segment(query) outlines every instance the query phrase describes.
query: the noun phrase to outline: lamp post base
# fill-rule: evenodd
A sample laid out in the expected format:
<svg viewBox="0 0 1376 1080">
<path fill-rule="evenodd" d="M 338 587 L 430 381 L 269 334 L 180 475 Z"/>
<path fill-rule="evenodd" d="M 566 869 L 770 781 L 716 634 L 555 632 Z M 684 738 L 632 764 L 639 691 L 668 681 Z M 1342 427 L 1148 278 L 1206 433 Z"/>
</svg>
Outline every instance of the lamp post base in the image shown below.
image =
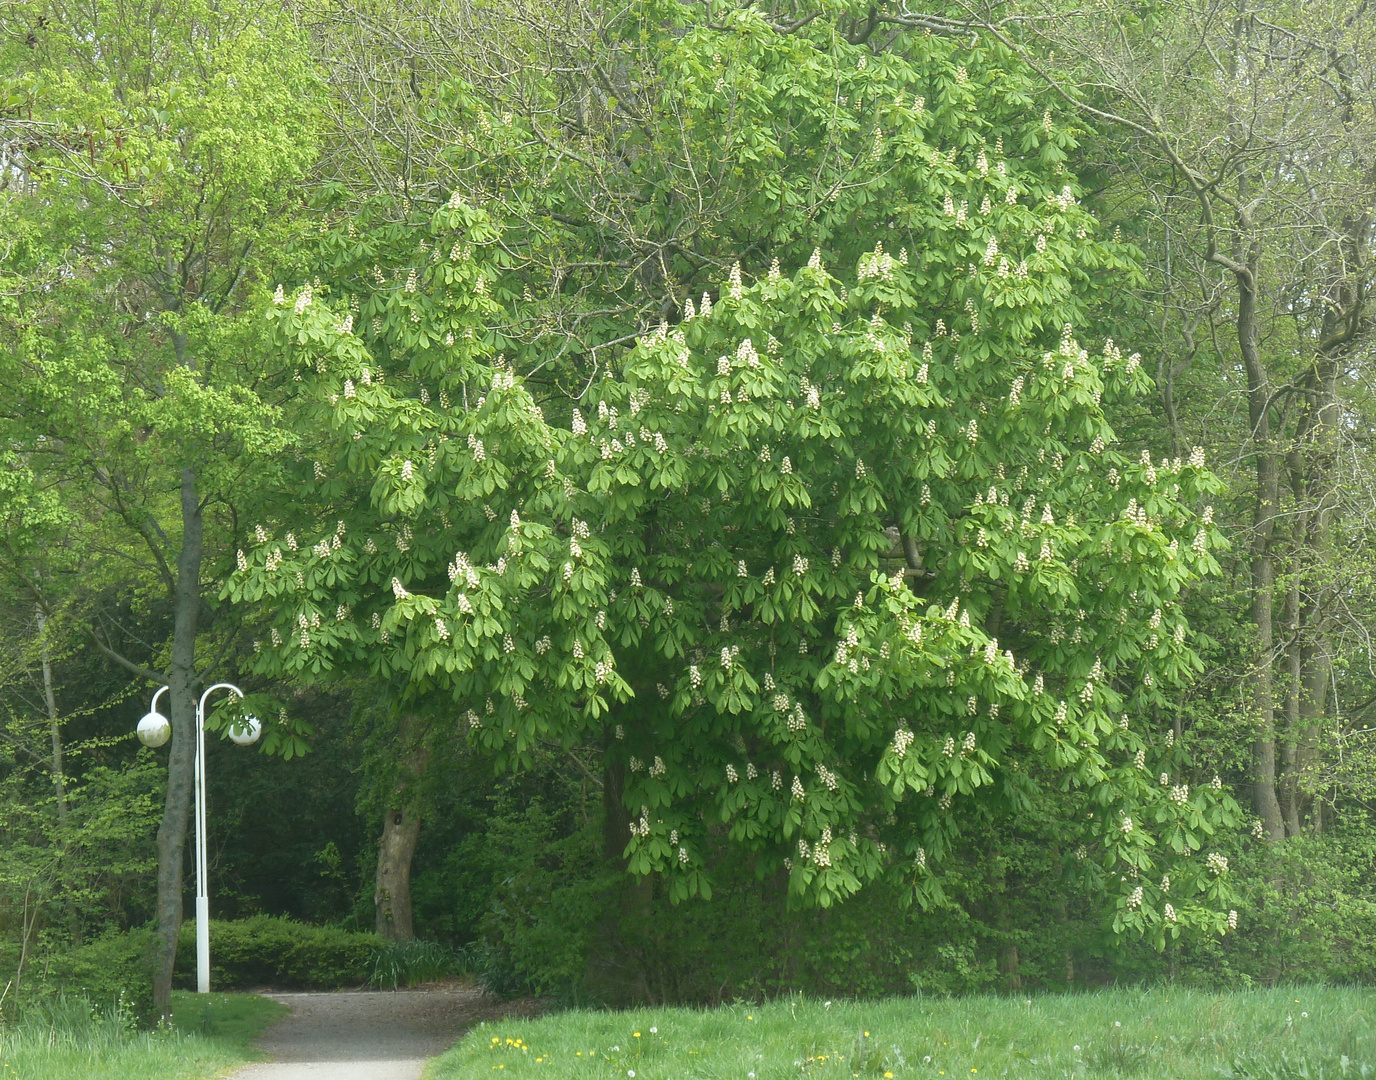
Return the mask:
<svg viewBox="0 0 1376 1080">
<path fill-rule="evenodd" d="M 208 896 L 198 895 L 196 902 L 197 987 L 197 993 L 210 993 L 209 914 Z"/>
</svg>

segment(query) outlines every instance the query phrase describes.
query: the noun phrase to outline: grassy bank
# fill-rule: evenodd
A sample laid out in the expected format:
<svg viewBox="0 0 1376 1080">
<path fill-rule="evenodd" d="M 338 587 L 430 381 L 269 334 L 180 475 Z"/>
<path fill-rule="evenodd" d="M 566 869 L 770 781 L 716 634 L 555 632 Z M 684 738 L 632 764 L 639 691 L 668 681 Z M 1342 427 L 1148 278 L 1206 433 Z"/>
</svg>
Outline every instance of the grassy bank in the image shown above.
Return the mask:
<svg viewBox="0 0 1376 1080">
<path fill-rule="evenodd" d="M 727 1080 L 981 1080 L 985 1077 L 1045 1078 L 1130 1076 L 1144 1080 L 1219 1080 L 1226 1068 L 1236 1077 L 1264 1080 L 1351 1080 L 1376 1075 L 1376 991 L 1329 988 L 1284 989 L 1217 994 L 1166 988 L 1060 996 L 891 999 L 864 1003 L 785 1000 L 761 1006 L 730 1006 L 712 1010 L 644 1009 L 621 1013 L 577 1011 L 533 1021 L 484 1024 L 428 1069 L 426 1080 Z"/>
<path fill-rule="evenodd" d="M 218 1075 L 234 1066 L 258 1059 L 251 1043 L 268 1024 L 286 1012 L 286 1008 L 264 998 L 241 994 L 198 995 L 178 992 L 174 996 L 175 1030 L 154 1032 L 134 1031 L 113 1009 L 93 1009 L 81 1000 L 59 1002 L 30 1012 L 23 1020 L 0 1027 L 0 1080 L 191 1080 Z"/>
</svg>

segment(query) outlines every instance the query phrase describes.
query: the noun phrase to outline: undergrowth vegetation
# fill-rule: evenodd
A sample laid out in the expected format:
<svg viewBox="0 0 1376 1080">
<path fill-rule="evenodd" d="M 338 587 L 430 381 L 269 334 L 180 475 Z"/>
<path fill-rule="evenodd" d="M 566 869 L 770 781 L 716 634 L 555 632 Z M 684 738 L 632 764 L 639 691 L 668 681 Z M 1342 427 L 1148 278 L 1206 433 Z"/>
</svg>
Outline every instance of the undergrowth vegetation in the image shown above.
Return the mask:
<svg viewBox="0 0 1376 1080">
<path fill-rule="evenodd" d="M 466 974 L 471 970 L 468 958 L 463 950 L 456 950 L 440 943 L 415 940 L 388 942 L 374 951 L 371 972 L 368 983 L 372 988 L 392 990 L 442 981 Z"/>
<path fill-rule="evenodd" d="M 205 996 L 177 993 L 173 1001 L 174 1025 L 149 1031 L 138 1031 L 135 1014 L 120 1001 L 95 1006 L 85 997 L 59 996 L 33 1004 L 19 1019 L 0 1023 L 0 1071 L 7 1080 L 185 1080 L 222 1074 L 233 1067 L 261 1057 L 251 1046 L 260 1031 L 286 1011 L 283 1006 L 258 996 L 215 994 Z"/>
</svg>

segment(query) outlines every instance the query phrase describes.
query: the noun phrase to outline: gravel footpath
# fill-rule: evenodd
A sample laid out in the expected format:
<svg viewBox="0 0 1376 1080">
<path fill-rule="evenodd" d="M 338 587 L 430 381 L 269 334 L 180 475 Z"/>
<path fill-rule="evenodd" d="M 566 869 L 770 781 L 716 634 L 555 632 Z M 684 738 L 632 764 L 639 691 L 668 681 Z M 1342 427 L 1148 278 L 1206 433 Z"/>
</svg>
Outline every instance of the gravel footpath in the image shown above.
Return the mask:
<svg viewBox="0 0 1376 1080">
<path fill-rule="evenodd" d="M 257 1042 L 260 1048 L 271 1055 L 271 1063 L 255 1064 L 234 1073 L 231 1080 L 418 1080 L 425 1060 L 443 1052 L 480 1021 L 515 1015 L 531 1015 L 535 1010 L 532 1002 L 500 1002 L 468 987 L 395 991 L 351 991 L 328 993 L 268 992 L 264 995 L 291 1008 L 291 1014 L 271 1026 Z"/>
</svg>

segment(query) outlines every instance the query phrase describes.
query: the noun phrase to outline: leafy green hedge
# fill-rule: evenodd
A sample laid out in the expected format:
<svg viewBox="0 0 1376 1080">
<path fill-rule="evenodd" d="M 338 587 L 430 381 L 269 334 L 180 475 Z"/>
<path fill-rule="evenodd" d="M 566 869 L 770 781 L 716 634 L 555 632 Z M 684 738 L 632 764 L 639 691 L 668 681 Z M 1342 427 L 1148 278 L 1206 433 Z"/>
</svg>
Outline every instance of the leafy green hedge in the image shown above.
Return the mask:
<svg viewBox="0 0 1376 1080">
<path fill-rule="evenodd" d="M 211 920 L 212 988 L 222 991 L 267 986 L 286 989 L 331 989 L 362 986 L 378 978 L 377 958 L 386 954 L 386 941 L 377 935 L 309 925 L 282 918 L 261 916 L 233 922 Z M 18 991 L 11 989 L 4 1011 L 22 1010 L 53 997 L 84 998 L 99 1008 L 113 1007 L 142 1021 L 151 1015 L 151 976 L 152 930 L 138 929 L 123 933 L 111 933 L 74 949 L 29 955 Z M 174 985 L 194 989 L 196 976 L 195 923 L 187 920 L 180 936 Z M 18 947 L 0 948 L 0 989 L 14 977 L 18 958 Z M 398 977 L 403 986 L 412 981 L 409 970 Z"/>
<path fill-rule="evenodd" d="M 267 986 L 284 989 L 330 989 L 365 985 L 372 975 L 374 956 L 386 943 L 380 936 L 306 924 L 283 918 L 260 916 L 233 922 L 211 920 L 211 983 L 214 990 L 231 990 Z M 196 977 L 195 923 L 189 920 L 182 927 L 174 979 L 176 985 L 194 988 Z"/>
</svg>

